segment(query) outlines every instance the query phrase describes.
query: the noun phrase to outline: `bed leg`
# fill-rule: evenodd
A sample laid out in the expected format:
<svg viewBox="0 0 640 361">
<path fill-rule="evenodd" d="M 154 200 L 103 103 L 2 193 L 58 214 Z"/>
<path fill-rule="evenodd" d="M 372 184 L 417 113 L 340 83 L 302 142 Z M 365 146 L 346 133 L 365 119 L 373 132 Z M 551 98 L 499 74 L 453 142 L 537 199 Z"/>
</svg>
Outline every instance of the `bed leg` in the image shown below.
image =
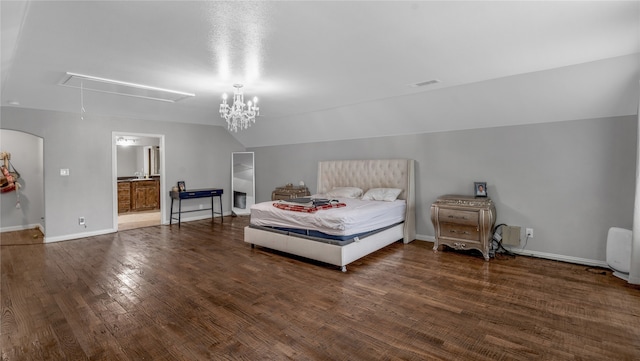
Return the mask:
<svg viewBox="0 0 640 361">
<path fill-rule="evenodd" d="M 343 272 L 347 272 L 346 266 L 341 266 L 341 271 Z"/>
</svg>

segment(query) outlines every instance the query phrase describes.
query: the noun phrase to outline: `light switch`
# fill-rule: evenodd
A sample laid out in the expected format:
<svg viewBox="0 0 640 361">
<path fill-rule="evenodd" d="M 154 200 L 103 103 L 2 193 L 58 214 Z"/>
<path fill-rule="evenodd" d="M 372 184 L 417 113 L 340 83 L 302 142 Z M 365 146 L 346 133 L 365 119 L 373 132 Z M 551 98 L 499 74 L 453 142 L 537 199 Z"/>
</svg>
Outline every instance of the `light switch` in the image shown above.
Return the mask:
<svg viewBox="0 0 640 361">
<path fill-rule="evenodd" d="M 69 169 L 60 169 L 60 175 L 63 176 L 69 176 Z"/>
</svg>

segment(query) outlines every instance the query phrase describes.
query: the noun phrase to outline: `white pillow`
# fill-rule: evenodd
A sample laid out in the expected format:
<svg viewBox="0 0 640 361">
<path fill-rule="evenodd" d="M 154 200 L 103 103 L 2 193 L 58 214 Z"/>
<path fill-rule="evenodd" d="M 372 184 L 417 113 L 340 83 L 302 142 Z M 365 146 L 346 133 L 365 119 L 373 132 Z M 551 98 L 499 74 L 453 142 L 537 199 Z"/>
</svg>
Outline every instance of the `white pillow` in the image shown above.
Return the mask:
<svg viewBox="0 0 640 361">
<path fill-rule="evenodd" d="M 390 201 L 395 201 L 402 191 L 402 189 L 392 188 L 372 188 L 367 191 L 362 198 L 362 200 Z"/>
<path fill-rule="evenodd" d="M 355 187 L 335 187 L 325 195 L 330 198 L 359 198 L 363 195 L 363 190 L 359 188 Z"/>
</svg>

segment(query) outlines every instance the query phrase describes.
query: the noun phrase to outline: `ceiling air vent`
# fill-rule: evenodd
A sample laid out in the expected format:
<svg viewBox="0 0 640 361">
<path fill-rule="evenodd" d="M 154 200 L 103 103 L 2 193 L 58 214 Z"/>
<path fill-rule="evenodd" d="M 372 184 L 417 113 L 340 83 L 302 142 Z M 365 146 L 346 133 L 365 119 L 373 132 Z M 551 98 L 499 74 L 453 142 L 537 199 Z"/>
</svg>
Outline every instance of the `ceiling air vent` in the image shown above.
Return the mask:
<svg viewBox="0 0 640 361">
<path fill-rule="evenodd" d="M 409 86 L 414 87 L 421 87 L 435 84 L 440 83 L 440 80 L 432 79 L 434 80 L 431 80 L 420 82 L 414 84 L 410 84 Z"/>
<path fill-rule="evenodd" d="M 90 91 L 94 91 L 133 97 L 169 102 L 176 102 L 185 98 L 195 96 L 195 94 L 172 90 L 159 88 L 146 85 L 132 83 L 92 76 L 67 72 L 65 76 L 59 85 L 77 88 Z"/>
</svg>

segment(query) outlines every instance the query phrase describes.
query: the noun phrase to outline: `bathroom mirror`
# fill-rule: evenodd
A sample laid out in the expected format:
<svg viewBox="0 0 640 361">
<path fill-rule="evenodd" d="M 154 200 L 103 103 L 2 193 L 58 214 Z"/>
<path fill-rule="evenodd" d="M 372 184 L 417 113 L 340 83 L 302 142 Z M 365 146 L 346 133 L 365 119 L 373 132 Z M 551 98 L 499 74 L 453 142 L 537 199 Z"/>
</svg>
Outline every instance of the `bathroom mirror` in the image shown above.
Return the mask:
<svg viewBox="0 0 640 361">
<path fill-rule="evenodd" d="M 254 163 L 254 152 L 234 152 L 232 155 L 232 168 L 231 172 L 232 176 L 232 212 L 236 215 L 249 215 L 251 205 L 255 204 L 255 186 Z"/>
</svg>

